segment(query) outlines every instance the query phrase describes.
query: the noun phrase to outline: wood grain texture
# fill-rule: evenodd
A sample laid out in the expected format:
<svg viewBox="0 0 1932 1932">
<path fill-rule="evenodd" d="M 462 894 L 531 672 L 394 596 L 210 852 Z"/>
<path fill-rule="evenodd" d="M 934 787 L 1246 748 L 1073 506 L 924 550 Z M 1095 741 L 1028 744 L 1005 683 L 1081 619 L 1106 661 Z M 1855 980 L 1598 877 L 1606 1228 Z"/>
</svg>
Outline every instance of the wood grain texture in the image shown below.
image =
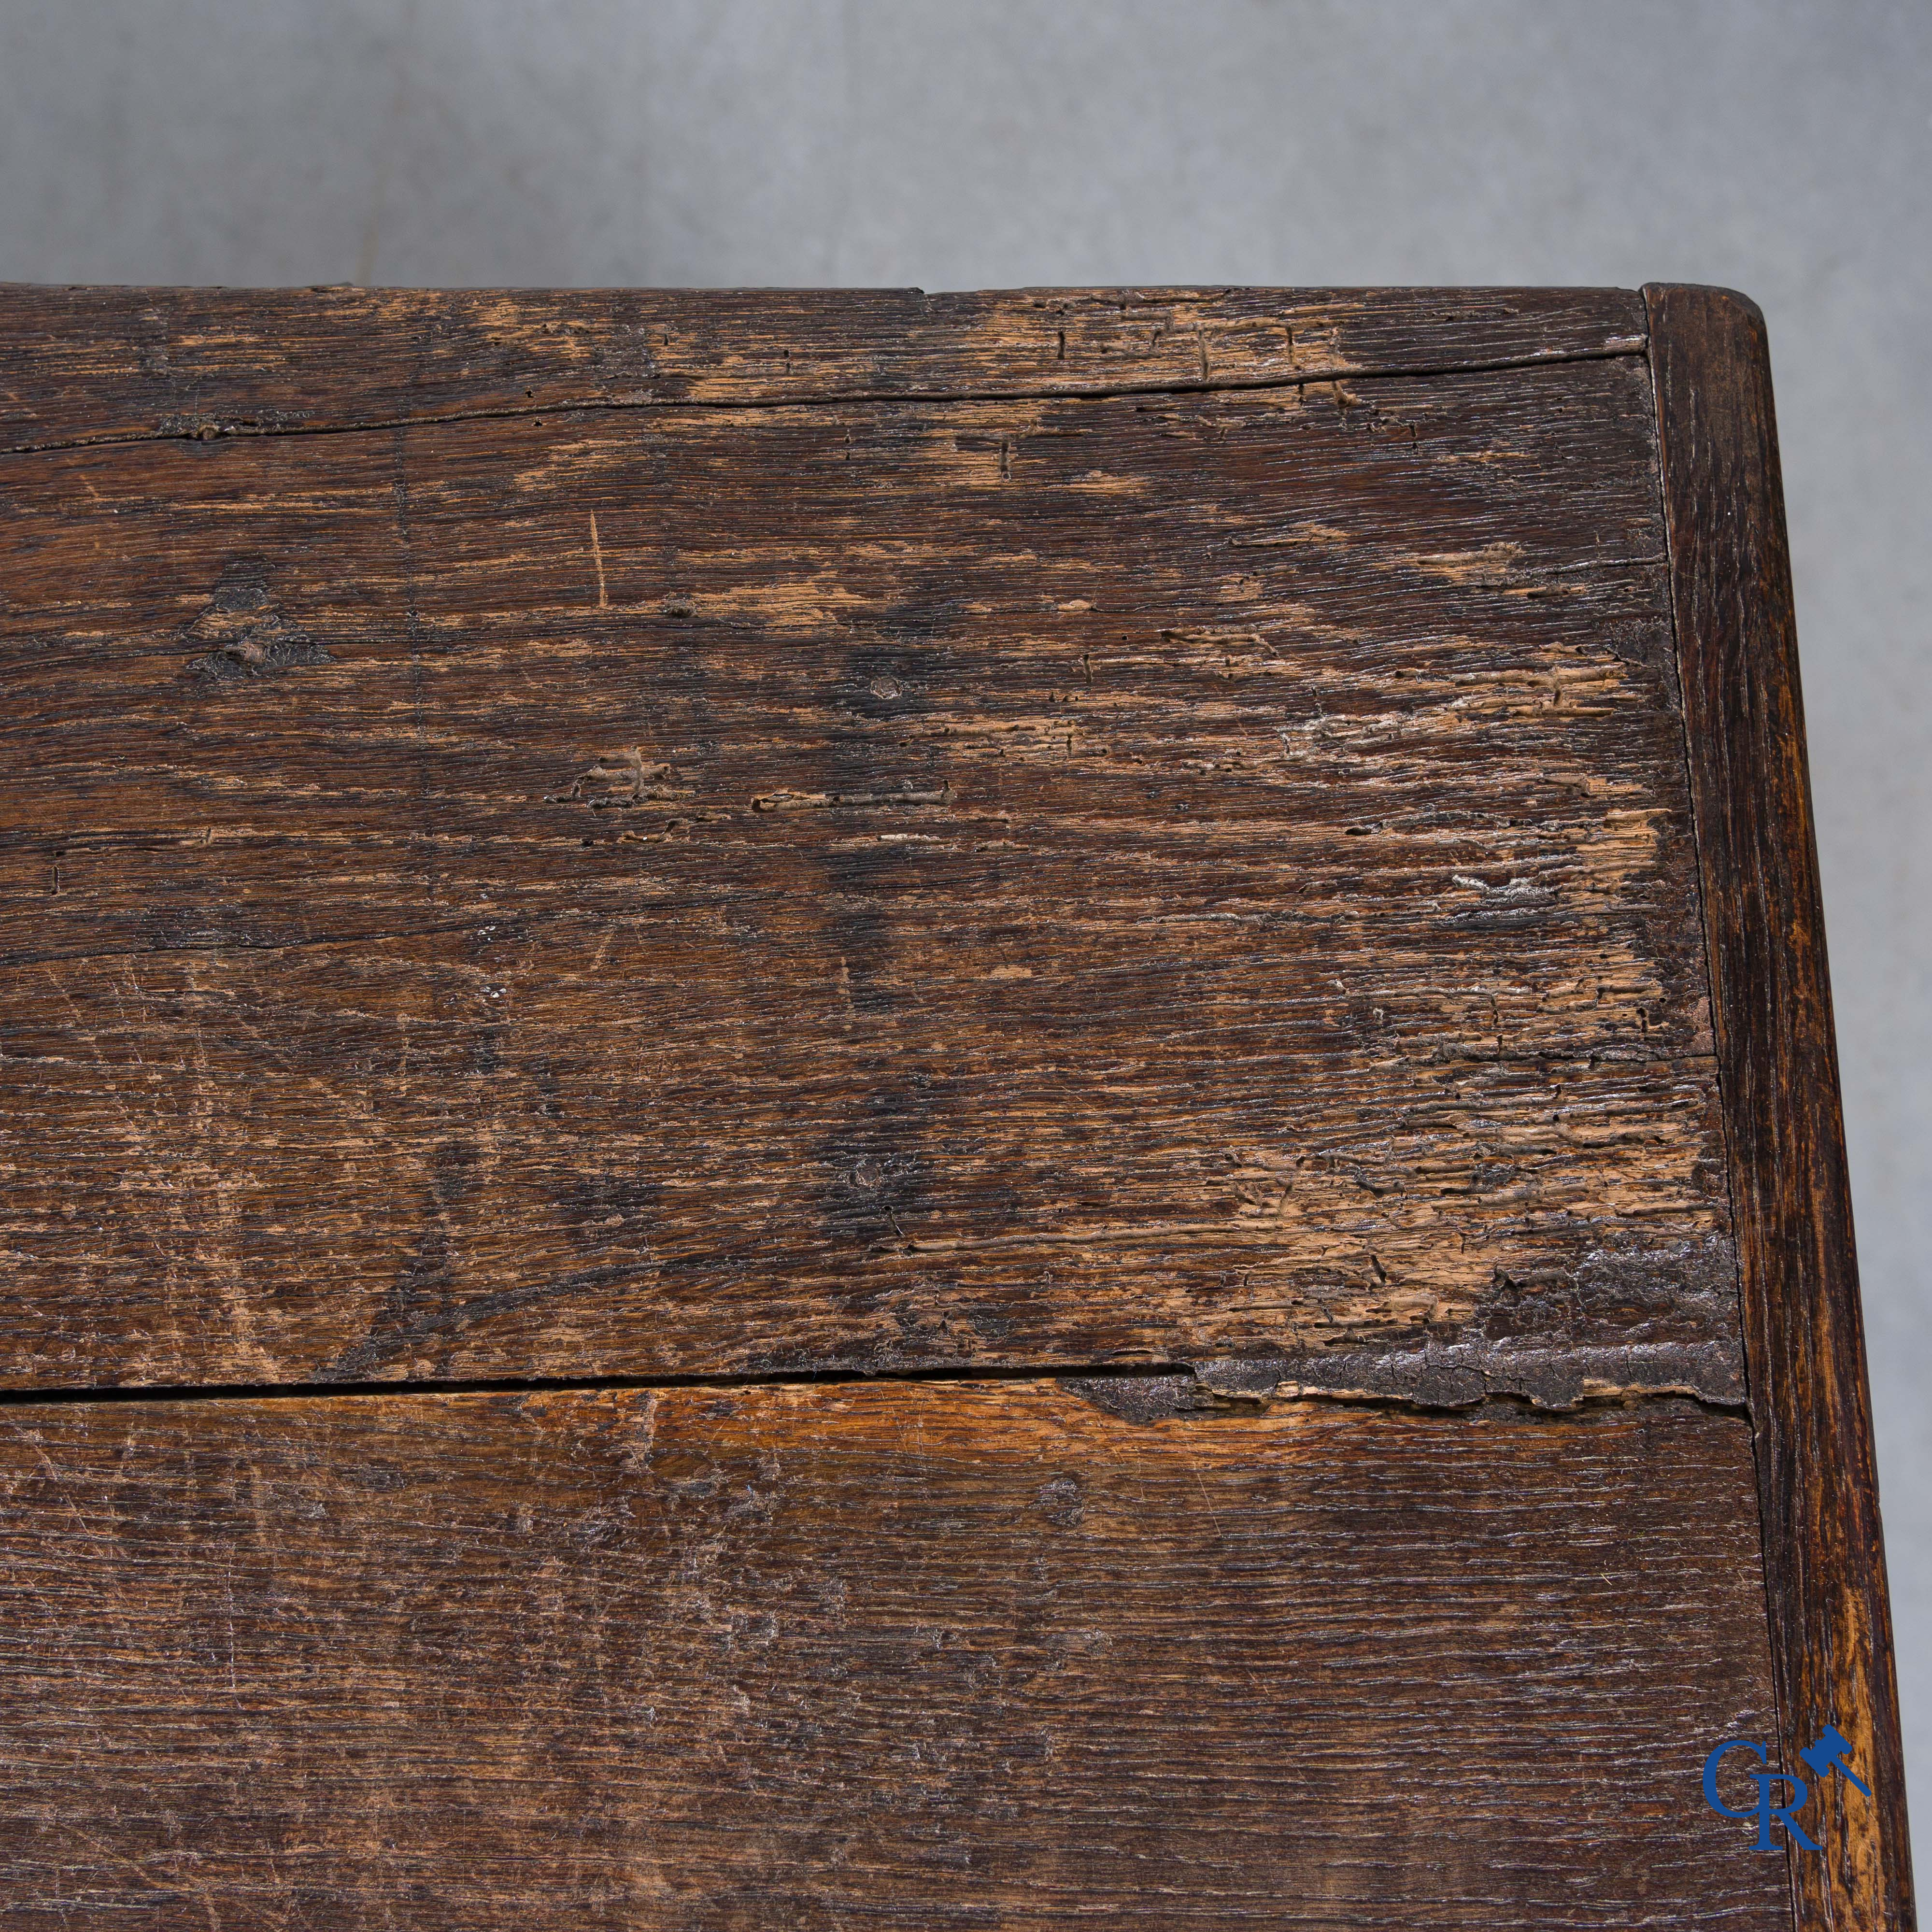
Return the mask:
<svg viewBox="0 0 1932 1932">
<path fill-rule="evenodd" d="M 1875 1796 L 1868 1801 L 1834 1776 L 1821 1782 L 1823 1856 L 1792 1852 L 1792 1878 L 1802 1928 L 1909 1928 L 1915 1923 L 1890 1625 L 1820 894 L 1812 824 L 1796 639 L 1766 333 L 1756 305 L 1724 290 L 1660 285 L 1648 290 L 1674 589 L 1730 1150 L 1784 1762 L 1834 1723 L 1851 1738 Z"/>
<path fill-rule="evenodd" d="M 1627 358 L 1258 392 L 621 413 L 63 451 L 10 458 L 4 501 L 0 941 L 4 1244 L 19 1313 L 0 1341 L 0 1376 L 17 1386 L 1191 1361 L 1226 1387 L 1362 1390 L 1438 1402 L 1660 1387 L 1741 1400 L 1741 1358 L 1645 362 Z"/>
<path fill-rule="evenodd" d="M 1285 1403 L 1264 1416 L 1136 1424 L 1049 1383 L 14 1406 L 0 1416 L 0 1623 L 11 1656 L 0 1724 L 0 1926 L 566 1928 L 1779 1928 L 1788 1923 L 1781 1861 L 1703 1806 L 1698 1774 L 1712 1738 L 1766 1733 L 1770 1696 L 1745 1420 L 1665 1400 L 1550 1421 L 1501 1404 L 1467 1417 Z"/>
<path fill-rule="evenodd" d="M 1040 394 L 1286 382 L 1382 371 L 1444 370 L 1641 350 L 1644 311 L 1634 291 L 1580 290 L 1061 290 L 931 296 L 908 291 L 567 292 L 46 288 L 0 285 L 0 443 L 18 448 L 104 439 L 260 433 L 588 406 L 760 404 L 841 398 Z"/>
</svg>

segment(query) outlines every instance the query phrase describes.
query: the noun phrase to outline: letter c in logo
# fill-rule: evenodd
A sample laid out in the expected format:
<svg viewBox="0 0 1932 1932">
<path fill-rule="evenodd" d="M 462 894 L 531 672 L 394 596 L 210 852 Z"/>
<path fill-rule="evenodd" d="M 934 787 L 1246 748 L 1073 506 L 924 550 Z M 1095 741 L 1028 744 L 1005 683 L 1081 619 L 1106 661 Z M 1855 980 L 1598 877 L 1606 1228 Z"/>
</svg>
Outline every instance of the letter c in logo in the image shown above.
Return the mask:
<svg viewBox="0 0 1932 1932">
<path fill-rule="evenodd" d="M 1750 1741 L 1733 1739 L 1720 1743 L 1707 1757 L 1703 1769 L 1702 1788 L 1708 1805 L 1720 1814 L 1738 1819 L 1758 1816 L 1760 1807 L 1756 1804 L 1744 1810 L 1735 1810 L 1724 1804 L 1719 1797 L 1717 1785 L 1717 1768 L 1725 1755 L 1733 1750 L 1742 1749 L 1752 1753 L 1762 1766 L 1768 1761 L 1763 1748 Z"/>
</svg>

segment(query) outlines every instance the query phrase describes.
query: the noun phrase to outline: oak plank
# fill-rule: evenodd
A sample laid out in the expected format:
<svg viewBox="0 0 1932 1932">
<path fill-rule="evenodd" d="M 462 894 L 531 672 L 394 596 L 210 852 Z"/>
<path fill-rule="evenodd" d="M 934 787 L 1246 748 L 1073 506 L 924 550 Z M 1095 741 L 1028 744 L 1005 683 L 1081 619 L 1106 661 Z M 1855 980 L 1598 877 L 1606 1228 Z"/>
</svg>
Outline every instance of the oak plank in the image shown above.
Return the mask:
<svg viewBox="0 0 1932 1932">
<path fill-rule="evenodd" d="M 13 699 L 0 730 L 2 1238 L 21 1312 L 0 1344 L 0 1378 L 16 1386 L 1196 1361 L 1229 1386 L 1305 1386 L 1465 1402 L 1500 1388 L 1560 1404 L 1592 1389 L 1676 1388 L 1740 1400 L 1741 1359 L 1646 364 L 1630 357 L 1253 393 L 700 410 L 59 450 L 10 460 L 0 646 Z"/>
<path fill-rule="evenodd" d="M 1060 1385 L 1040 1382 L 11 1406 L 0 1414 L 0 1624 L 10 1656 L 0 1721 L 0 1923 L 677 1928 L 1216 1926 L 1359 1928 L 1783 1927 L 1783 1862 L 1704 1807 L 1698 1774 L 1714 1740 L 1766 1734 L 1772 1715 L 1745 1420 L 1665 1400 L 1548 1420 L 1506 1404 L 1448 1417 L 1306 1402 L 1138 1424 Z"/>
<path fill-rule="evenodd" d="M 32 448 L 100 440 L 272 433 L 593 406 L 628 407 L 695 402 L 720 406 L 856 397 L 1044 394 L 1289 382 L 1390 370 L 1421 371 L 1642 351 L 1646 320 L 1635 292 L 1606 290 L 1060 290 L 928 295 L 916 290 L 606 291 L 236 290 L 168 288 L 56 288 L 0 284 L 0 447 Z"/>
</svg>

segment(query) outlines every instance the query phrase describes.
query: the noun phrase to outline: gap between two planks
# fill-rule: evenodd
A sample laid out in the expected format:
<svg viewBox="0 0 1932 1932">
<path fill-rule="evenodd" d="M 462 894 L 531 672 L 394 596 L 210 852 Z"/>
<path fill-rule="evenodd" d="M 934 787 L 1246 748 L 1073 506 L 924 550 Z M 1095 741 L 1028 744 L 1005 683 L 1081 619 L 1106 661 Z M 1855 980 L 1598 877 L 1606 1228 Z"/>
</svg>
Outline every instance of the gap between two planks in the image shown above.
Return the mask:
<svg viewBox="0 0 1932 1932">
<path fill-rule="evenodd" d="M 350 1399 L 902 1384 L 1060 1383 L 1100 1406 L 1138 1420 L 1181 1414 L 1208 1418 L 1260 1415 L 1278 1402 L 1302 1402 L 1448 1415 L 1501 1406 L 1555 1423 L 1614 1406 L 1630 1407 L 1657 1401 L 1687 1401 L 1714 1415 L 1742 1414 L 1746 1405 L 1685 1388 L 1593 1388 L 1569 1406 L 1556 1409 L 1510 1391 L 1491 1391 L 1472 1401 L 1449 1404 L 1422 1401 L 1411 1394 L 1327 1390 L 1291 1385 L 1280 1393 L 1229 1394 L 1202 1378 L 1194 1364 L 1178 1363 L 955 1366 L 873 1371 L 838 1369 L 662 1375 L 617 1375 L 144 1385 L 0 1389 L 0 1408 Z M 1164 1390 L 1179 1400 L 1149 1402 Z"/>
</svg>

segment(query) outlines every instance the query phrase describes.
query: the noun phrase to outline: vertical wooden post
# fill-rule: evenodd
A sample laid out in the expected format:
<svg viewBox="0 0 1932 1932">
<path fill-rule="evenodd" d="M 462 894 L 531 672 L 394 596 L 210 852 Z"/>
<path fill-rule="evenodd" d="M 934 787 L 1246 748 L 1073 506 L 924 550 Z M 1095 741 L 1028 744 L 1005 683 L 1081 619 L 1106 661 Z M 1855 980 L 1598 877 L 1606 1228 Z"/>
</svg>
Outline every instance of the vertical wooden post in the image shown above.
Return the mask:
<svg viewBox="0 0 1932 1932">
<path fill-rule="evenodd" d="M 1906 1932 L 1913 1924 L 1903 1770 L 1846 1157 L 1805 750 L 1792 592 L 1765 328 L 1756 306 L 1721 289 L 1657 285 L 1646 288 L 1675 615 L 1734 1205 L 1783 1763 L 1813 1786 L 1804 1820 L 1822 1852 L 1792 1851 L 1792 1881 L 1800 1932 Z M 1873 1790 L 1864 1796 L 1835 1773 L 1818 1777 L 1797 1756 L 1830 1724 L 1852 1739 L 1851 1760 Z"/>
</svg>

